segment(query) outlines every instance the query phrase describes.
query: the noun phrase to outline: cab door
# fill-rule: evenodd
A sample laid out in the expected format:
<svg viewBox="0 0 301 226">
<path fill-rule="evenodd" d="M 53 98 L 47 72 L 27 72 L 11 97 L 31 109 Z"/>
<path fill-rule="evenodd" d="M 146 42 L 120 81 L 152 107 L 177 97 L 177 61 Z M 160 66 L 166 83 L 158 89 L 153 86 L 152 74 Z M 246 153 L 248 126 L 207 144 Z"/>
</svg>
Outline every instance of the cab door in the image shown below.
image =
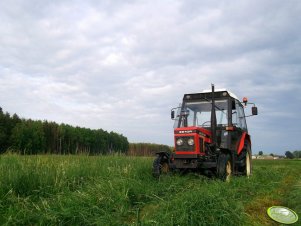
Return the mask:
<svg viewBox="0 0 301 226">
<path fill-rule="evenodd" d="M 237 150 L 239 145 L 240 141 L 244 135 L 244 134 L 248 132 L 247 130 L 246 117 L 245 119 L 244 109 L 243 105 L 237 100 L 233 100 L 234 102 L 232 106 L 232 124 L 234 127 L 235 128 L 233 132 L 232 131 L 231 142 L 231 149 L 233 150 Z"/>
</svg>

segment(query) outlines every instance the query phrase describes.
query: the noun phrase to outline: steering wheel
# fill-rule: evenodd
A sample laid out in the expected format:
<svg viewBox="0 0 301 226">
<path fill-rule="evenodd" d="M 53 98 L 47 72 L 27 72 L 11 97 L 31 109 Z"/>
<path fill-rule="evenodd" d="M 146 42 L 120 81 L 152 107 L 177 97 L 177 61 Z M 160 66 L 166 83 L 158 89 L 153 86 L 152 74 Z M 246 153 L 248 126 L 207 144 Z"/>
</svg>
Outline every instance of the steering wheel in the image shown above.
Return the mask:
<svg viewBox="0 0 301 226">
<path fill-rule="evenodd" d="M 212 122 L 210 121 L 206 121 L 200 126 L 204 127 L 205 124 L 210 123 Z"/>
</svg>

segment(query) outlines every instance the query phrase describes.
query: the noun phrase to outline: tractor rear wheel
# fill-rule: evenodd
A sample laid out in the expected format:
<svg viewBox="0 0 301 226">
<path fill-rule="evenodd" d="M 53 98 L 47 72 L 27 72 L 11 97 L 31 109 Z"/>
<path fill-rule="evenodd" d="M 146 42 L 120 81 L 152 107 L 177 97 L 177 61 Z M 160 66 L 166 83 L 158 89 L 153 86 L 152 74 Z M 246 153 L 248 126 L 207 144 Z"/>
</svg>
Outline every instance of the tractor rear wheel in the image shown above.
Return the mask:
<svg viewBox="0 0 301 226">
<path fill-rule="evenodd" d="M 153 176 L 157 178 L 159 178 L 161 174 L 167 174 L 169 171 L 169 166 L 167 158 L 164 156 L 160 156 L 160 155 L 154 160 L 153 165 Z"/>
<path fill-rule="evenodd" d="M 217 168 L 217 174 L 218 178 L 224 181 L 229 182 L 231 178 L 232 174 L 232 163 L 230 154 L 225 153 L 221 153 L 219 156 Z"/>
</svg>

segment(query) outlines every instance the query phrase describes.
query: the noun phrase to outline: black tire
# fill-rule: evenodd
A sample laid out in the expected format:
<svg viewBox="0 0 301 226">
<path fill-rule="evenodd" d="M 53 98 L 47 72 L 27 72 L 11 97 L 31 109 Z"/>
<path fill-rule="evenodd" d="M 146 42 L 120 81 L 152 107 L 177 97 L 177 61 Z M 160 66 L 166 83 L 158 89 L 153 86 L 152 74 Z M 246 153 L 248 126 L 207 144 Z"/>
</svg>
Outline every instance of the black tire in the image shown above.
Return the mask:
<svg viewBox="0 0 301 226">
<path fill-rule="evenodd" d="M 250 145 L 248 144 L 246 147 L 246 152 L 244 160 L 244 166 L 245 164 L 243 175 L 248 176 L 246 177 L 250 177 L 252 174 L 252 157 Z"/>
<path fill-rule="evenodd" d="M 243 175 L 249 177 L 252 175 L 252 156 L 251 149 L 249 143 L 246 142 L 244 146 L 244 148 L 242 152 L 238 157 L 239 162 L 240 161 L 243 161 L 243 163 L 238 169 L 242 176 Z"/>
<path fill-rule="evenodd" d="M 159 178 L 161 174 L 167 174 L 169 171 L 169 166 L 167 158 L 164 156 L 160 156 L 160 155 L 154 160 L 153 165 L 153 175 L 155 178 Z"/>
<path fill-rule="evenodd" d="M 227 153 L 221 153 L 219 156 L 218 160 L 217 169 L 217 177 L 223 181 L 225 181 L 229 182 L 231 178 L 232 174 L 232 164 L 231 155 Z"/>
</svg>

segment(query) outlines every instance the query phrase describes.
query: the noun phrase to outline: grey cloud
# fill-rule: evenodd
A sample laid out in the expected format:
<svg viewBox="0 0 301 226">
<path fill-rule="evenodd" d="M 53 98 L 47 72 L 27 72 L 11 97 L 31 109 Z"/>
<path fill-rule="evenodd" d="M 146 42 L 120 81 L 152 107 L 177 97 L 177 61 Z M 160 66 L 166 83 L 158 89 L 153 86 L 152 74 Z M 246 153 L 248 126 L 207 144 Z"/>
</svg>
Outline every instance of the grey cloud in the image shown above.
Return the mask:
<svg viewBox="0 0 301 226">
<path fill-rule="evenodd" d="M 283 152 L 285 147 L 278 142 L 282 130 L 289 127 L 289 134 L 285 135 L 287 139 L 291 139 L 291 148 L 297 148 L 292 139 L 300 135 L 296 129 L 297 112 L 301 110 L 297 103 L 300 99 L 300 41 L 300 13 L 301 4 L 297 1 L 284 2 L 280 1 L 151 1 L 18 1 L 1 1 L 0 6 L 0 102 L 3 109 L 30 118 L 48 119 L 87 127 L 118 131 L 129 137 L 130 141 L 140 141 L 173 144 L 172 129 L 173 123 L 169 118 L 170 108 L 177 106 L 181 100 L 183 93 L 196 92 L 209 88 L 211 83 L 215 83 L 218 88 L 227 88 L 241 97 L 245 95 L 258 103 L 260 115 L 256 118 L 250 118 L 249 128 L 253 136 L 254 150 L 268 150 L 272 152 Z"/>
</svg>

